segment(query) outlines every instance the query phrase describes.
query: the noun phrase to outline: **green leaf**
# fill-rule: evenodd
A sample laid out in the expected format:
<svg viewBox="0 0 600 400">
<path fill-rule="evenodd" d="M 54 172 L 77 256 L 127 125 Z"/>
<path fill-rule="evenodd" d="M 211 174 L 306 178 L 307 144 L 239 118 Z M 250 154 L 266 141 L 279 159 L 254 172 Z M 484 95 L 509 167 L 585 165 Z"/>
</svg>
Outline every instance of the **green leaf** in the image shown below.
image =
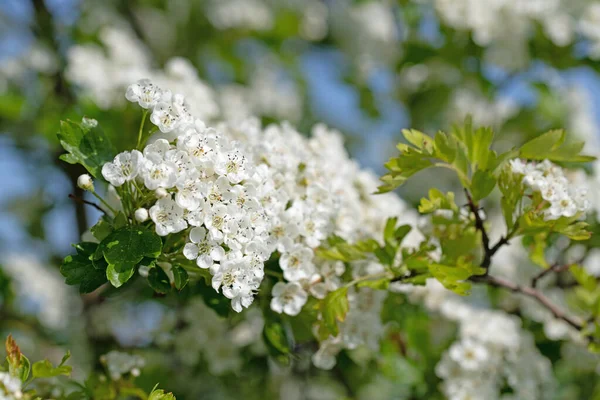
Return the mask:
<svg viewBox="0 0 600 400">
<path fill-rule="evenodd" d="M 74 121 L 66 120 L 68 121 L 61 121 L 60 130 L 58 137 L 62 146 L 67 152 L 60 157 L 64 161 L 73 164 L 79 163 L 84 166 L 91 175 L 95 177 L 99 177 L 102 166 L 107 162 L 112 160 L 115 156 L 116 152 L 109 140 L 99 127 L 90 128 Z"/>
<path fill-rule="evenodd" d="M 25 382 L 28 378 L 30 373 L 31 367 L 30 361 L 29 360 L 25 355 L 21 354 L 19 366 L 16 368 L 11 370 L 10 374 L 16 376 L 22 381 L 20 382 Z"/>
<path fill-rule="evenodd" d="M 522 146 L 520 150 L 520 157 L 533 160 L 542 160 L 546 159 L 557 162 L 589 162 L 597 159 L 591 156 L 579 155 L 584 146 L 584 141 L 576 141 L 566 142 L 566 132 L 563 130 L 551 130 L 529 141 Z"/>
<path fill-rule="evenodd" d="M 449 192 L 445 194 L 435 188 L 429 189 L 429 198 L 422 198 L 418 208 L 418 212 L 425 214 L 431 213 L 438 210 L 446 210 L 457 211 L 458 207 L 455 202 L 453 192 Z"/>
<path fill-rule="evenodd" d="M 170 281 L 167 275 L 162 268 L 157 266 L 157 267 L 150 269 L 148 276 L 148 281 L 151 287 L 155 292 L 165 294 L 171 290 L 171 286 Z"/>
<path fill-rule="evenodd" d="M 434 139 L 435 151 L 435 156 L 440 159 L 450 164 L 454 163 L 457 153 L 457 144 L 456 140 L 454 136 L 450 136 L 445 133 L 440 131 L 436 134 Z"/>
<path fill-rule="evenodd" d="M 384 228 L 384 241 L 390 241 L 394 240 L 395 227 L 396 227 L 398 219 L 397 217 L 387 218 L 386 224 Z"/>
<path fill-rule="evenodd" d="M 156 386 L 153 391 L 149 394 L 148 400 L 176 400 L 176 397 L 172 394 L 174 393 L 165 393 L 165 391 L 161 389 L 156 389 Z"/>
<path fill-rule="evenodd" d="M 115 272 L 119 274 L 124 273 L 126 277 L 145 257 L 153 259 L 157 258 L 160 254 L 162 249 L 162 240 L 155 232 L 141 226 L 126 226 L 115 231 L 108 235 L 100 244 L 95 254 L 95 258 L 98 259 L 100 254 L 104 257 L 110 268 L 112 264 L 111 277 L 116 278 Z M 115 282 L 122 281 L 122 279 L 116 279 Z"/>
<path fill-rule="evenodd" d="M 517 174 L 512 173 L 510 168 L 504 168 L 501 172 L 498 181 L 499 188 L 502 194 L 501 203 L 501 208 L 508 230 L 511 230 L 514 226 L 516 220 L 515 215 L 518 211 L 517 209 L 523 197 L 525 189 L 522 182 L 522 177 Z"/>
<path fill-rule="evenodd" d="M 268 316 L 263 329 L 263 338 L 269 353 L 274 359 L 285 365 L 289 364 L 291 360 L 291 356 L 293 348 L 293 338 L 289 337 L 288 333 L 277 316 Z"/>
<path fill-rule="evenodd" d="M 99 241 L 101 241 L 107 237 L 113 230 L 113 226 L 108 220 L 106 216 L 102 216 L 94 226 L 90 229 L 94 237 Z"/>
<path fill-rule="evenodd" d="M 369 280 L 364 280 L 357 283 L 356 286 L 359 288 L 364 287 L 368 287 L 377 290 L 387 290 L 390 282 L 390 278 L 381 278 L 383 279 Z"/>
<path fill-rule="evenodd" d="M 133 266 L 127 267 L 123 267 L 124 269 L 117 271 L 115 265 L 116 264 L 109 264 L 106 270 L 106 274 L 107 278 L 112 285 L 116 288 L 120 287 L 128 281 L 133 275 L 135 271 L 135 267 Z"/>
<path fill-rule="evenodd" d="M 473 176 L 472 180 L 471 189 L 472 196 L 474 201 L 478 201 L 488 196 L 496 186 L 496 178 L 488 171 L 481 170 L 477 170 Z"/>
<path fill-rule="evenodd" d="M 458 294 L 463 295 L 467 295 L 471 289 L 471 284 L 468 280 L 471 276 L 483 274 L 486 271 L 480 267 L 459 259 L 456 265 L 447 265 L 436 263 L 432 263 L 429 267 L 431 273 L 442 285 L 448 289 L 453 291 Z"/>
<path fill-rule="evenodd" d="M 321 301 L 320 306 L 322 316 L 324 324 L 324 326 L 332 336 L 336 336 L 339 332 L 337 322 L 343 322 L 349 309 L 349 304 L 347 296 L 348 288 L 344 286 L 330 293 Z"/>
<path fill-rule="evenodd" d="M 545 250 L 547 246 L 547 241 L 546 243 L 547 235 L 546 231 L 538 234 L 533 237 L 533 243 L 529 255 L 530 260 L 537 265 L 545 269 L 549 268 L 545 255 Z"/>
<path fill-rule="evenodd" d="M 174 267 L 173 265 L 172 271 L 174 278 L 174 285 L 177 290 L 181 290 L 186 286 L 189 281 L 189 277 L 187 271 L 179 265 L 175 265 Z"/>
<path fill-rule="evenodd" d="M 434 145 L 433 143 L 433 139 L 429 136 L 419 131 L 412 129 L 405 129 L 401 131 L 403 135 L 407 141 L 419 149 L 424 150 L 429 154 L 433 154 Z"/>
<path fill-rule="evenodd" d="M 32 369 L 32 373 L 34 378 L 48 378 L 57 376 L 62 375 L 70 376 L 72 371 L 72 367 L 67 365 L 61 365 L 55 368 L 50 361 L 46 360 L 42 360 L 34 363 Z"/>
<path fill-rule="evenodd" d="M 65 277 L 67 285 L 79 285 L 79 289 L 80 293 L 89 293 L 95 290 L 102 285 L 107 282 L 106 271 L 102 267 L 100 263 L 96 263 L 91 260 L 92 256 L 95 252 L 98 246 L 97 244 L 84 242 L 76 245 L 77 253 L 66 257 L 61 265 L 60 270 L 61 274 Z"/>
</svg>

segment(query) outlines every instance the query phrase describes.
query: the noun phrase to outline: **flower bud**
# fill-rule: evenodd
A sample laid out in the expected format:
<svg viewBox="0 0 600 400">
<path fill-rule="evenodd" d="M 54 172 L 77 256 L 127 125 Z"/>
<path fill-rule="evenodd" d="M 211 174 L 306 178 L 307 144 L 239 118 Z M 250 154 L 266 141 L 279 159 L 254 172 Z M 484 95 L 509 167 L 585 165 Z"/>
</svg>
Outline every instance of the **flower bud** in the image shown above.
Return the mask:
<svg viewBox="0 0 600 400">
<path fill-rule="evenodd" d="M 78 177 L 77 182 L 77 186 L 82 189 L 88 191 L 94 191 L 94 187 L 92 178 L 87 174 L 83 174 Z"/>
<path fill-rule="evenodd" d="M 163 198 L 168 196 L 168 192 L 163 188 L 159 188 L 155 190 L 155 194 L 158 199 Z"/>
<path fill-rule="evenodd" d="M 138 222 L 145 222 L 148 218 L 149 217 L 148 210 L 145 208 L 140 208 L 136 210 L 134 214 L 135 218 Z"/>
</svg>

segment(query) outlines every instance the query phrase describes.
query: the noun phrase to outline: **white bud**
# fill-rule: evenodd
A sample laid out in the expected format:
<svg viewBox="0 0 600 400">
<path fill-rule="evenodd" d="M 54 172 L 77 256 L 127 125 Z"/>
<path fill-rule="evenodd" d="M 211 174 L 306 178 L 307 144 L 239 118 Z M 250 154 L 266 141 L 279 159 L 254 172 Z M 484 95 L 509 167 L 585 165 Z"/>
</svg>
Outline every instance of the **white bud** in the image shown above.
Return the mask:
<svg viewBox="0 0 600 400">
<path fill-rule="evenodd" d="M 92 178 L 87 174 L 83 174 L 78 177 L 77 182 L 77 186 L 83 190 L 92 191 L 94 190 L 94 187 Z"/>
<path fill-rule="evenodd" d="M 163 198 L 168 196 L 168 192 L 163 188 L 159 188 L 155 190 L 155 194 L 157 199 Z"/>
<path fill-rule="evenodd" d="M 133 368 L 131 371 L 131 375 L 135 377 L 138 377 L 140 374 L 140 370 L 137 368 Z"/>
<path fill-rule="evenodd" d="M 148 210 L 145 208 L 140 208 L 136 210 L 134 214 L 135 215 L 135 219 L 139 222 L 144 222 L 148 219 L 149 215 Z"/>
</svg>

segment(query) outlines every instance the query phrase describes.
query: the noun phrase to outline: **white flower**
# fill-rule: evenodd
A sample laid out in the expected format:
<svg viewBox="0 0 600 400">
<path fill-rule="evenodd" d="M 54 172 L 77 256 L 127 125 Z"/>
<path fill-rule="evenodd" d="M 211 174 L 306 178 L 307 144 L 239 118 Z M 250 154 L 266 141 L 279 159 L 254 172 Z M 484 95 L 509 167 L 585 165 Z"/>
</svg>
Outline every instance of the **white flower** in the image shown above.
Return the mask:
<svg viewBox="0 0 600 400">
<path fill-rule="evenodd" d="M 299 314 L 302 308 L 306 302 L 308 297 L 307 293 L 303 290 L 301 285 L 295 282 L 283 283 L 285 282 L 277 282 L 272 289 L 272 295 L 273 297 L 270 304 L 272 310 L 278 313 L 284 313 L 291 316 L 295 316 Z"/>
<path fill-rule="evenodd" d="M 165 197 L 158 200 L 155 205 L 150 208 L 149 213 L 152 220 L 156 225 L 156 233 L 161 236 L 165 236 L 171 233 L 179 232 L 187 227 L 187 223 L 183 217 L 184 213 L 183 209 L 179 206 L 169 197 Z"/>
<path fill-rule="evenodd" d="M 312 261 L 313 253 L 309 248 L 301 244 L 295 244 L 290 250 L 290 251 L 281 255 L 280 262 L 281 269 L 283 270 L 285 279 L 289 281 L 296 281 L 308 278 L 312 275 L 314 268 Z"/>
<path fill-rule="evenodd" d="M 451 359 L 461 365 L 462 368 L 472 371 L 476 371 L 482 367 L 488 360 L 490 356 L 487 348 L 483 344 L 467 338 L 458 343 L 453 344 L 448 353 Z"/>
<path fill-rule="evenodd" d="M 207 185 L 198 178 L 198 173 L 192 173 L 184 176 L 184 179 L 178 179 L 177 186 L 178 190 L 175 196 L 175 200 L 180 207 L 189 210 L 196 210 L 204 201 L 204 197 L 207 193 Z"/>
<path fill-rule="evenodd" d="M 83 174 L 78 177 L 77 182 L 77 186 L 82 189 L 88 191 L 94 191 L 94 186 L 92 178 L 87 174 Z"/>
<path fill-rule="evenodd" d="M 329 370 L 335 366 L 336 362 L 336 356 L 340 351 L 342 349 L 342 345 L 339 338 L 334 338 L 330 337 L 321 343 L 318 351 L 312 355 L 312 360 L 314 365 L 320 369 Z"/>
<path fill-rule="evenodd" d="M 204 219 L 204 223 L 210 232 L 212 237 L 216 240 L 223 240 L 224 236 L 224 231 L 226 231 L 228 223 L 230 219 L 229 211 L 228 207 L 223 204 L 217 204 L 210 209 L 205 215 Z"/>
<path fill-rule="evenodd" d="M 226 176 L 229 181 L 234 184 L 239 183 L 243 180 L 248 178 L 248 173 L 246 169 L 246 158 L 240 151 L 236 149 L 225 154 L 219 155 L 215 167 L 215 171 L 222 176 Z"/>
<path fill-rule="evenodd" d="M 155 124 L 164 134 L 172 131 L 182 123 L 191 122 L 192 119 L 187 110 L 184 97 L 178 94 L 174 95 L 168 91 L 163 93 L 162 97 L 158 103 L 156 104 L 150 117 L 151 122 Z"/>
<path fill-rule="evenodd" d="M 160 99 L 162 95 L 161 89 L 156 86 L 148 79 L 140 79 L 137 83 L 130 85 L 127 89 L 125 97 L 129 102 L 137 102 L 142 108 L 147 109 L 152 108 Z"/>
<path fill-rule="evenodd" d="M 102 172 L 103 177 L 111 184 L 116 187 L 123 185 L 127 181 L 129 181 L 135 178 L 141 170 L 144 160 L 143 154 L 136 150 L 129 152 L 125 151 L 117 155 L 113 161 L 103 165 Z"/>
<path fill-rule="evenodd" d="M 144 165 L 143 177 L 145 186 L 149 189 L 154 190 L 160 187 L 165 188 L 170 188 L 174 186 L 177 180 L 177 168 L 175 164 L 169 161 L 163 160 L 158 153 L 150 152 L 146 157 L 146 161 Z"/>
<path fill-rule="evenodd" d="M 149 218 L 149 214 L 147 209 L 145 208 L 138 208 L 135 212 L 134 214 L 136 221 L 140 222 L 144 222 Z"/>
<path fill-rule="evenodd" d="M 215 262 L 220 260 L 224 257 L 225 251 L 217 242 L 212 239 L 204 227 L 195 227 L 190 232 L 190 239 L 193 243 L 187 243 L 184 248 L 183 253 L 186 258 L 190 260 L 196 259 L 196 262 L 199 267 L 205 269 L 212 267 Z"/>
</svg>

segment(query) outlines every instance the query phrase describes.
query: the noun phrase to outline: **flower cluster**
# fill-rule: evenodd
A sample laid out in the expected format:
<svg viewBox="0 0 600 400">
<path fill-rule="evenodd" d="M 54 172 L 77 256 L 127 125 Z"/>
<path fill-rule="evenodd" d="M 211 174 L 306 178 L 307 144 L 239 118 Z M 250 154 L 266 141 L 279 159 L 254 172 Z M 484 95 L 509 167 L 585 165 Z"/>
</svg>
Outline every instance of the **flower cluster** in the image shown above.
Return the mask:
<svg viewBox="0 0 600 400">
<path fill-rule="evenodd" d="M 266 177 L 264 170 L 256 167 L 242 146 L 214 129 L 208 128 L 199 120 L 193 118 L 189 111 L 184 97 L 161 89 L 148 80 L 141 80 L 127 88 L 126 98 L 151 111 L 150 119 L 168 139 L 155 137 L 142 151 L 133 150 L 118 154 L 113 161 L 105 164 L 102 169 L 103 177 L 116 188 L 131 183 L 137 192 L 156 191 L 158 199 L 147 211 L 155 226 L 156 233 L 161 236 L 178 233 L 190 228 L 189 241 L 182 250 L 185 257 L 196 262 L 199 267 L 210 271 L 214 288 L 232 300 L 232 306 L 238 312 L 252 303 L 254 294 L 263 278 L 263 265 L 275 248 L 268 234 L 271 230 L 271 218 L 260 199 L 272 197 L 274 183 Z M 147 214 L 138 208 L 135 216 L 142 220 Z"/>
<path fill-rule="evenodd" d="M 259 199 L 272 219 L 271 237 L 280 255 L 279 262 L 285 281 L 274 286 L 271 307 L 274 311 L 296 316 L 307 300 L 309 294 L 319 299 L 325 298 L 326 294 L 340 287 L 340 276 L 346 271 L 343 263 L 323 260 L 316 257 L 314 251 L 332 233 L 349 240 L 355 240 L 367 237 L 379 238 L 384 221 L 391 215 L 401 215 L 406 207 L 396 195 L 371 196 L 378 183 L 370 173 L 360 170 L 347 154 L 340 134 L 321 125 L 314 126 L 311 138 L 305 138 L 288 124 L 271 125 L 263 129 L 257 120 L 251 119 L 239 123 L 222 124 L 222 131 L 245 144 L 273 184 L 272 191 Z M 405 212 L 404 218 L 411 217 L 411 213 Z"/>
<path fill-rule="evenodd" d="M 21 398 L 22 396 L 21 380 L 8 374 L 4 372 L 0 372 L 0 400 L 16 400 Z"/>
<path fill-rule="evenodd" d="M 436 367 L 436 374 L 443 379 L 442 391 L 450 400 L 477 399 L 542 399 L 551 398 L 554 385 L 551 362 L 542 356 L 536 347 L 532 336 L 521 329 L 519 320 L 502 312 L 479 308 L 466 303 L 435 280 L 428 280 L 426 286 L 418 287 L 401 284 L 394 284 L 393 290 L 407 293 L 413 301 L 423 301 L 430 310 L 439 312 L 442 316 L 458 324 L 459 332 L 457 341 L 451 345 Z M 510 388 L 512 395 L 502 395 L 505 385 Z"/>
<path fill-rule="evenodd" d="M 587 190 L 584 188 L 576 188 L 571 185 L 564 173 L 563 169 L 547 160 L 540 163 L 526 163 L 519 159 L 515 159 L 510 162 L 512 172 L 518 174 L 523 175 L 523 182 L 534 191 L 540 193 L 544 201 L 548 203 L 549 207 L 545 209 L 544 215 L 547 220 L 553 220 L 563 217 L 571 218 L 575 216 L 579 213 L 584 213 L 589 207 L 589 202 L 587 199 Z"/>
<path fill-rule="evenodd" d="M 100 41 L 104 47 L 88 44 L 69 47 L 68 64 L 65 75 L 70 82 L 82 89 L 84 96 L 91 98 L 100 108 L 107 109 L 123 105 L 123 91 L 131 83 L 143 77 L 151 79 L 157 85 L 170 88 L 175 93 L 186 93 L 187 106 L 195 117 L 207 120 L 215 118 L 219 112 L 214 92 L 200 79 L 190 62 L 181 58 L 174 58 L 167 61 L 164 71 L 153 69 L 145 47 L 130 32 L 114 27 L 105 27 L 100 32 Z M 158 101 L 158 94 L 151 91 L 144 94 L 140 106 L 147 108 L 145 101 Z M 156 98 L 151 97 L 156 94 Z"/>
</svg>

